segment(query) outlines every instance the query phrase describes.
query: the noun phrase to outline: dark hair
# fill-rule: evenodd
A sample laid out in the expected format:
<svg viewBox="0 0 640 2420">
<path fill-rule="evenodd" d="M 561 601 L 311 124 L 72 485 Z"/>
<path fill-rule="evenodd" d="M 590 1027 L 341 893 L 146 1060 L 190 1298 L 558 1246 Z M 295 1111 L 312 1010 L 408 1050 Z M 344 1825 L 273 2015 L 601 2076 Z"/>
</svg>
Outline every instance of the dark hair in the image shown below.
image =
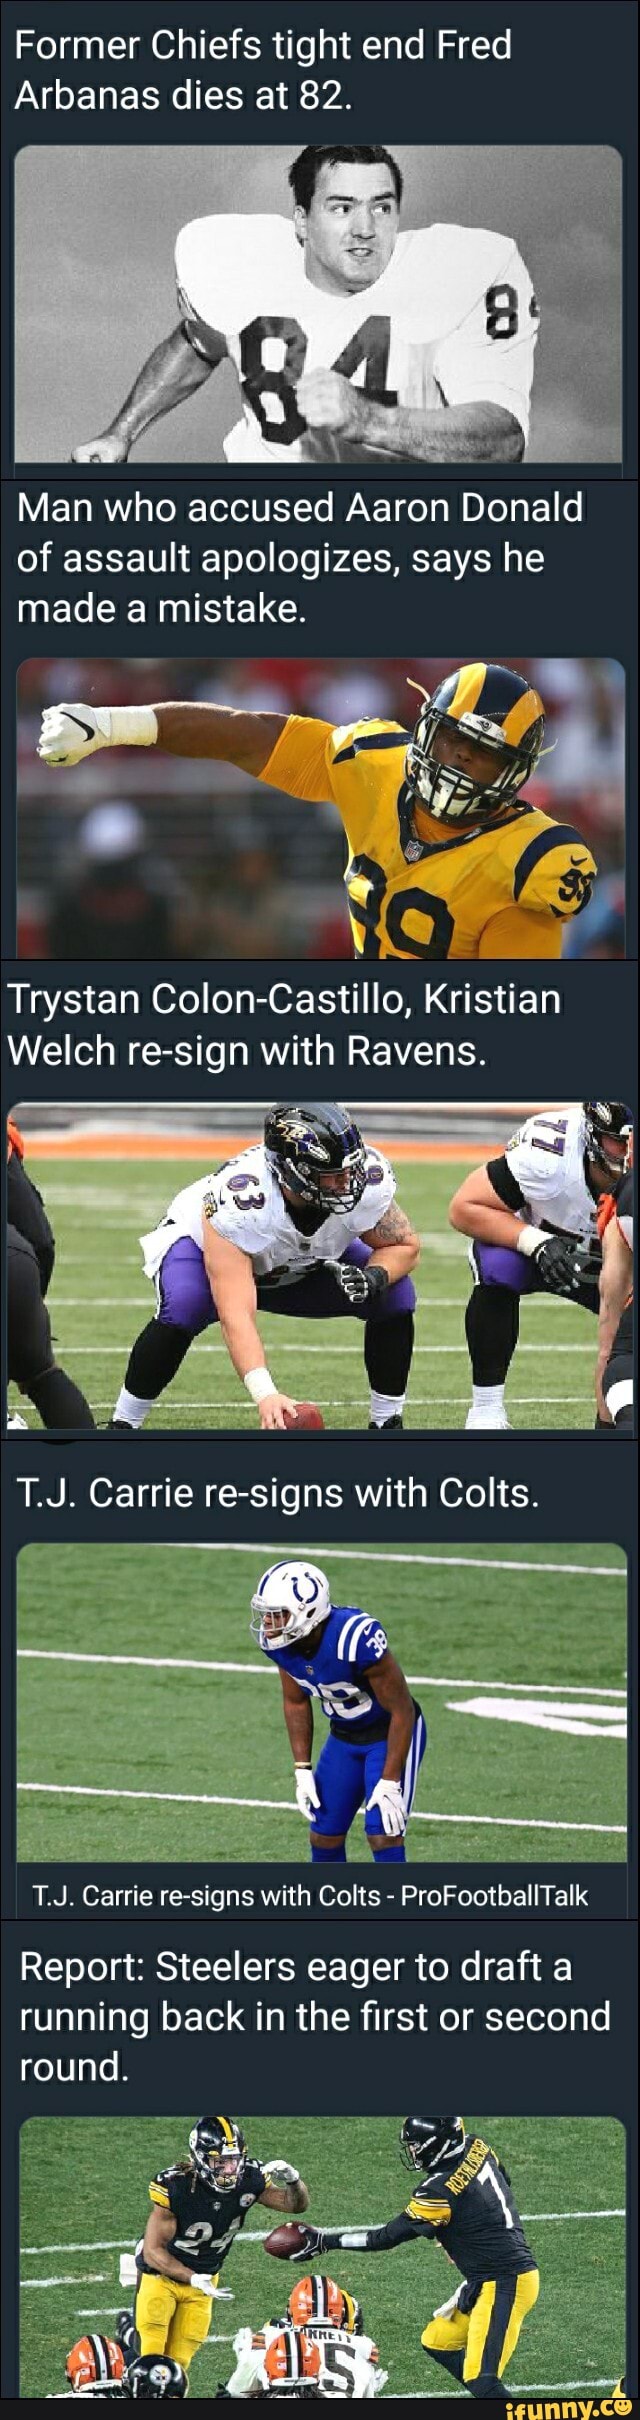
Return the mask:
<svg viewBox="0 0 640 2420">
<path fill-rule="evenodd" d="M 369 165 L 384 164 L 392 175 L 398 206 L 402 200 L 403 178 L 398 165 L 387 149 L 382 146 L 331 145 L 327 146 L 306 146 L 289 170 L 288 182 L 293 192 L 296 204 L 307 212 L 312 201 L 320 171 L 324 165 L 332 166 L 341 163 L 353 163 Z"/>
</svg>

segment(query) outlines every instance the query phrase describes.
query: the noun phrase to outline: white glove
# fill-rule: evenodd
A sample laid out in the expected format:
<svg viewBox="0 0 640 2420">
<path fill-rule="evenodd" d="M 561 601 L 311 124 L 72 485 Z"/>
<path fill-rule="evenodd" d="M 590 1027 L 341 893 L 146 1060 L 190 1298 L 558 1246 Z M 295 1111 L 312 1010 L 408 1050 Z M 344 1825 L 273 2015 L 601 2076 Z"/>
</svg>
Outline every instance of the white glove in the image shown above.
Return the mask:
<svg viewBox="0 0 640 2420">
<path fill-rule="evenodd" d="M 292 2165 L 284 2159 L 274 2159 L 260 2162 L 268 2184 L 293 2184 L 299 2182 L 300 2172 Z"/>
<path fill-rule="evenodd" d="M 406 1829 L 407 1818 L 403 1800 L 401 1785 L 396 1781 L 383 1777 L 376 1786 L 367 1804 L 367 1812 L 377 1808 L 380 1813 L 383 1829 L 386 1836 L 392 1838 L 404 1837 Z"/>
<path fill-rule="evenodd" d="M 295 1786 L 297 1807 L 302 1816 L 309 1821 L 315 1812 L 320 1809 L 321 1801 L 316 1786 L 311 1766 L 299 1765 L 295 1767 Z"/>
<path fill-rule="evenodd" d="M 83 703 L 73 702 L 48 708 L 43 712 L 41 730 L 37 753 L 42 761 L 52 768 L 60 765 L 75 766 L 103 747 L 126 745 L 155 745 L 158 735 L 157 719 L 153 707 L 95 708 Z"/>
<path fill-rule="evenodd" d="M 233 2300 L 234 2296 L 231 2290 L 217 2285 L 211 2275 L 192 2273 L 190 2279 L 190 2284 L 193 2289 L 202 2293 L 210 2300 L 217 2299 Z"/>
</svg>

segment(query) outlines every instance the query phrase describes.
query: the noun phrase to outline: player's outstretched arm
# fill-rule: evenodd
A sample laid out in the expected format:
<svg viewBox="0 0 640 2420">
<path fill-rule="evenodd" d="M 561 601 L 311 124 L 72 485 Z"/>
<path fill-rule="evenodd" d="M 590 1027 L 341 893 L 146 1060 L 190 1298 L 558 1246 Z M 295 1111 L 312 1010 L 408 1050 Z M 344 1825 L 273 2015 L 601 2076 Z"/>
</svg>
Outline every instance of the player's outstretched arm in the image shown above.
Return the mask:
<svg viewBox="0 0 640 2420">
<path fill-rule="evenodd" d="M 286 1414 L 297 1417 L 295 1402 L 279 1392 L 265 1364 L 264 1354 L 256 1323 L 257 1295 L 251 1260 L 238 1246 L 216 1233 L 211 1221 L 203 1219 L 203 1251 L 205 1266 L 223 1337 L 234 1368 L 258 1411 L 261 1428 L 283 1430 Z"/>
<path fill-rule="evenodd" d="M 47 708 L 43 714 L 37 754 L 51 768 L 76 766 L 101 749 L 120 746 L 158 746 L 162 751 L 182 757 L 207 758 L 230 763 L 258 777 L 268 762 L 289 718 L 283 715 L 228 709 L 223 707 L 175 702 L 154 706 L 97 708 L 76 701 Z"/>
<path fill-rule="evenodd" d="M 420 2235 L 431 2237 L 435 2230 L 430 2224 L 412 2219 L 406 2210 L 385 2224 L 368 2227 L 339 2229 L 317 2229 L 309 2226 L 303 2230 L 304 2241 L 299 2251 L 292 2252 L 289 2257 L 297 2263 L 339 2249 L 370 2252 L 387 2251 Z"/>
<path fill-rule="evenodd" d="M 148 357 L 122 407 L 103 434 L 74 448 L 70 460 L 80 464 L 116 464 L 127 460 L 132 446 L 155 420 L 165 415 L 191 396 L 206 381 L 225 353 L 224 340 L 219 340 L 219 350 L 206 360 L 187 340 L 181 327 L 176 327 Z"/>
<path fill-rule="evenodd" d="M 482 400 L 450 406 L 445 410 L 382 404 L 367 396 L 337 370 L 317 370 L 302 377 L 296 389 L 297 406 L 309 428 L 325 429 L 395 459 L 431 462 L 444 466 L 449 463 L 509 463 L 521 460 L 524 450 L 523 428 L 515 415 L 501 405 Z"/>
</svg>

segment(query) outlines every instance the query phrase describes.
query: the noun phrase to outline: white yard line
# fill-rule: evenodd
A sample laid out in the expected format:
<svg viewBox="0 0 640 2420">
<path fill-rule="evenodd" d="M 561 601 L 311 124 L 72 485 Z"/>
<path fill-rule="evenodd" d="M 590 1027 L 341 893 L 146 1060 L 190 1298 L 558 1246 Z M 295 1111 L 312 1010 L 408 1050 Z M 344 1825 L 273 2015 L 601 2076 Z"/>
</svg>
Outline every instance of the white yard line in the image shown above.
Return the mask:
<svg viewBox="0 0 640 2420">
<path fill-rule="evenodd" d="M 230 1673 L 250 1677 L 268 1678 L 269 1668 L 267 1662 L 260 1666 L 238 1661 L 141 1656 L 126 1654 L 24 1647 L 17 1650 L 19 1660 L 49 1661 L 94 1666 L 133 1667 L 156 1670 Z M 521 1682 L 517 1683 L 471 1680 L 454 1676 L 436 1676 L 409 1672 L 405 1675 L 410 1686 L 441 1688 L 471 1688 L 482 1691 L 503 1691 L 508 1695 L 574 1697 L 580 1701 L 591 1697 L 598 1701 L 609 1699 L 626 1702 L 627 1691 L 619 1688 Z"/>
<path fill-rule="evenodd" d="M 296 1814 L 297 1808 L 292 1802 L 199 1793 L 182 1793 L 156 1792 L 120 1788 L 24 1781 L 17 1784 L 19 1792 L 30 1794 L 39 1794 L 160 1803 L 198 1804 L 208 1806 L 231 1806 Z M 484 1815 L 423 1812 L 414 1809 L 411 1822 L 420 1822 L 477 1825 L 514 1830 L 522 1829 L 625 1836 L 626 1826 L 571 1822 L 553 1819 L 491 1817 Z"/>
<path fill-rule="evenodd" d="M 278 1342 L 278 1355 L 292 1354 L 318 1357 L 326 1361 L 328 1357 L 361 1357 L 361 1342 L 356 1337 L 351 1343 L 343 1345 L 316 1344 L 284 1339 Z M 540 1343 L 529 1344 L 518 1342 L 518 1357 L 542 1354 L 565 1355 L 578 1353 L 594 1357 L 594 1346 L 592 1341 L 561 1343 L 554 1340 L 548 1344 Z M 96 1359 L 117 1354 L 126 1356 L 130 1349 L 130 1338 L 119 1344 L 96 1342 L 85 1345 L 66 1342 L 66 1351 L 75 1355 L 90 1355 Z M 414 1356 L 437 1357 L 453 1355 L 467 1356 L 467 1341 L 463 1337 L 458 1344 L 414 1344 Z M 214 1346 L 206 1346 L 205 1350 L 212 1352 Z"/>
<path fill-rule="evenodd" d="M 567 1576 L 626 1579 L 626 1560 L 619 1566 L 546 1561 L 533 1561 L 502 1557 L 484 1557 L 449 1553 L 440 1554 L 397 1551 L 384 1548 L 370 1550 L 354 1547 L 318 1547 L 324 1561 L 340 1561 L 447 1569 L 467 1569 L 535 1575 L 539 1573 Z M 170 1542 L 170 1550 L 271 1556 L 275 1559 L 282 1558 L 282 1542 L 259 1542 L 247 1544 L 236 1541 L 190 1541 L 184 1539 Z M 160 1540 L 149 1543 L 160 1545 Z"/>
<path fill-rule="evenodd" d="M 107 2250 L 128 2251 L 134 2249 L 135 2239 L 99 2239 L 90 2241 L 58 2243 L 22 2247 L 22 2256 L 36 2258 L 61 2253 L 91 2252 Z M 574 2210 L 527 2213 L 521 2213 L 524 2223 L 531 2224 L 577 2222 L 596 2220 L 625 2219 L 626 2208 L 616 2207 L 590 2210 Z M 269 2230 L 251 2230 L 244 2228 L 237 2238 L 234 2250 L 250 2243 L 263 2243 Z M 355 2222 L 344 2219 L 332 2220 L 322 2224 L 343 2228 Z M 76 2278 L 73 2283 L 86 2282 Z"/>
</svg>

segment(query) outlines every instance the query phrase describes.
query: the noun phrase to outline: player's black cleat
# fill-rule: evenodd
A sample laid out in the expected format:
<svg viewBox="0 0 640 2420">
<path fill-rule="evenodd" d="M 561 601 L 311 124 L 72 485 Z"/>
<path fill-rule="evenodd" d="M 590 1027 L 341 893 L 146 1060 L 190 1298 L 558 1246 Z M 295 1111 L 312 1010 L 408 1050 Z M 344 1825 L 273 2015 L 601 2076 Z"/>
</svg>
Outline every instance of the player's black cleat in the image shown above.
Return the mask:
<svg viewBox="0 0 640 2420">
<path fill-rule="evenodd" d="M 135 1435 L 138 1433 L 133 1423 L 129 1423 L 125 1421 L 113 1419 L 105 1425 L 105 1433 L 122 1433 L 130 1435 Z"/>
<path fill-rule="evenodd" d="M 128 2364 L 139 2354 L 140 2340 L 136 2329 L 132 2309 L 124 2307 L 117 2312 L 116 2337 L 116 2342 L 120 2347 Z"/>
<path fill-rule="evenodd" d="M 403 1431 L 404 1427 L 403 1418 L 399 1415 L 394 1415 L 380 1424 L 370 1420 L 368 1427 L 368 1433 L 398 1433 Z"/>
</svg>

